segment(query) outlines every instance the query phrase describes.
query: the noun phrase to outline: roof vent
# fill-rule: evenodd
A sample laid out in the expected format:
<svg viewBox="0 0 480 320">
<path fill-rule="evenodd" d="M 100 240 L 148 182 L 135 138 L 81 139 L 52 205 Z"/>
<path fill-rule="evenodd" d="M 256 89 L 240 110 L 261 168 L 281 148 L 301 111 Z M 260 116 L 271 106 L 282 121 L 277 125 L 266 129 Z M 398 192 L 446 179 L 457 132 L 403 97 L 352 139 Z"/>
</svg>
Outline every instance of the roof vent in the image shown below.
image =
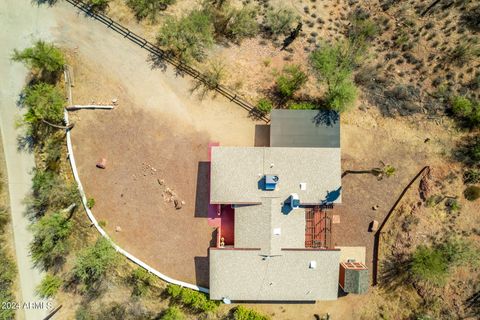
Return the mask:
<svg viewBox="0 0 480 320">
<path fill-rule="evenodd" d="M 273 231 L 274 235 L 281 235 L 281 228 L 274 228 Z"/>
<path fill-rule="evenodd" d="M 305 182 L 301 182 L 300 185 L 300 190 L 305 191 L 307 188 L 307 184 Z"/>
<path fill-rule="evenodd" d="M 300 200 L 298 194 L 294 193 L 292 193 L 289 198 L 290 205 L 291 209 L 298 209 L 300 205 Z"/>
<path fill-rule="evenodd" d="M 316 261 L 310 261 L 309 266 L 310 269 L 316 269 L 317 265 Z"/>
<path fill-rule="evenodd" d="M 271 191 L 275 190 L 278 180 L 279 182 L 279 177 L 276 175 L 265 175 L 265 190 Z"/>
</svg>

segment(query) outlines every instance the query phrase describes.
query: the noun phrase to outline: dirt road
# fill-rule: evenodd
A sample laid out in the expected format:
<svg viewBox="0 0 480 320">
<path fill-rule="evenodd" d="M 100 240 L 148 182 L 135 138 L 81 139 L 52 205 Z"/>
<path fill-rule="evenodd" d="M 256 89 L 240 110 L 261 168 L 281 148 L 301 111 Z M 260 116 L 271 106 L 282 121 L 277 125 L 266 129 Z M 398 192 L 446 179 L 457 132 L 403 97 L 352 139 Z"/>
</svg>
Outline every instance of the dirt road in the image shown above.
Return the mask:
<svg viewBox="0 0 480 320">
<path fill-rule="evenodd" d="M 19 151 L 17 145 L 17 137 L 20 131 L 15 128 L 15 121 L 22 112 L 17 106 L 18 97 L 25 83 L 28 70 L 21 65 L 10 61 L 10 57 L 13 49 L 27 47 L 35 38 L 49 39 L 52 18 L 47 10 L 33 6 L 29 0 L 18 1 L 14 0 L 5 0 L 0 2 L 0 28 L 2 35 L 2 44 L 0 48 L 0 106 L 1 130 L 7 167 L 8 181 L 14 238 L 21 292 L 19 296 L 23 299 L 17 303 L 28 303 L 19 305 L 18 315 L 19 319 L 42 319 L 49 313 L 46 308 L 30 306 L 27 304 L 41 301 L 35 293 L 36 286 L 41 282 L 42 272 L 34 267 L 29 254 L 29 245 L 32 239 L 32 234 L 28 229 L 29 221 L 24 215 L 26 208 L 23 201 L 31 188 L 31 170 L 34 166 L 33 154 L 23 151 Z"/>
</svg>

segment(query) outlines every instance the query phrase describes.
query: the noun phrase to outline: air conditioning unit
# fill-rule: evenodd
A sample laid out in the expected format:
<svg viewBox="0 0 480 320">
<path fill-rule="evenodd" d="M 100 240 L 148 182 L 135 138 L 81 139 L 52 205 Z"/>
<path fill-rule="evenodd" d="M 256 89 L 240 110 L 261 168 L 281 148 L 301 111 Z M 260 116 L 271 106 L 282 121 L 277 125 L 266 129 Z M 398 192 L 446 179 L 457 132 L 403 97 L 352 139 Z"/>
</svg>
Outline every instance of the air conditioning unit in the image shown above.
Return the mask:
<svg viewBox="0 0 480 320">
<path fill-rule="evenodd" d="M 276 175 L 265 175 L 265 190 L 270 191 L 274 191 L 279 180 L 279 177 Z"/>
</svg>

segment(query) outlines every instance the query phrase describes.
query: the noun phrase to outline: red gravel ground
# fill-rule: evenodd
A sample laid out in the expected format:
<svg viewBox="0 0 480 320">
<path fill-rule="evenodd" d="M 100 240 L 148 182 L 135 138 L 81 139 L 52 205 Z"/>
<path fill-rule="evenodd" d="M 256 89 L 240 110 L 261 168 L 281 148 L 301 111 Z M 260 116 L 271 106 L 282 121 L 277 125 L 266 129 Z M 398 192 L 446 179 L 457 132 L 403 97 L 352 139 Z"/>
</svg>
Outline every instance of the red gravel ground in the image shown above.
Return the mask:
<svg viewBox="0 0 480 320">
<path fill-rule="evenodd" d="M 212 239 L 212 228 L 208 226 L 206 219 L 206 172 L 202 171 L 205 167 L 201 164 L 207 157 L 208 135 L 183 132 L 167 124 L 155 120 L 155 129 L 151 127 L 152 115 L 139 111 L 131 112 L 124 108 L 119 108 L 113 111 L 83 111 L 73 135 L 74 149 L 80 175 L 88 196 L 94 198 L 96 203 L 93 211 L 98 220 L 106 220 L 108 233 L 125 249 L 173 278 L 206 286 L 208 282 L 206 264 L 207 249 Z M 172 189 L 185 204 L 181 209 L 177 210 L 172 202 L 163 201 L 166 188 Z M 101 170 L 94 166 L 99 157 L 107 158 L 107 169 Z M 175 143 L 170 143 L 167 134 L 176 136 Z M 160 185 L 159 180 L 163 180 L 165 185 Z M 117 226 L 121 228 L 120 232 L 115 231 Z M 130 122 L 135 118 L 135 126 Z"/>
</svg>

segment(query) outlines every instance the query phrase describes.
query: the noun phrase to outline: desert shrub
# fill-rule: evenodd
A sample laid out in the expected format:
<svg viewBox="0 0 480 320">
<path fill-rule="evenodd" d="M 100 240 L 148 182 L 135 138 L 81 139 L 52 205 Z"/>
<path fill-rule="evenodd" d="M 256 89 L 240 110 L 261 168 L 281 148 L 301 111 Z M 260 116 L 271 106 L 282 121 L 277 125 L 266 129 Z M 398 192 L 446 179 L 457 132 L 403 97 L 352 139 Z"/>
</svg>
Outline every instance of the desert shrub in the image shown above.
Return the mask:
<svg viewBox="0 0 480 320">
<path fill-rule="evenodd" d="M 441 251 L 435 248 L 431 248 L 424 246 L 418 246 L 413 255 L 411 270 L 413 276 L 415 280 L 425 281 L 431 283 L 435 285 L 441 285 L 445 283 L 446 278 L 448 274 L 448 263 Z"/>
<path fill-rule="evenodd" d="M 465 189 L 464 194 L 465 198 L 470 201 L 474 201 L 480 198 L 480 187 L 476 186 L 469 186 Z"/>
<path fill-rule="evenodd" d="M 95 206 L 95 199 L 93 198 L 89 198 L 87 201 L 87 206 L 90 210 L 91 209 Z"/>
<path fill-rule="evenodd" d="M 12 257 L 8 255 L 4 247 L 0 245 L 0 303 L 4 302 L 8 302 L 15 301 L 15 297 L 13 289 L 17 271 L 15 263 L 13 261 Z M 0 319 L 15 319 L 15 308 L 0 308 Z"/>
<path fill-rule="evenodd" d="M 243 306 L 239 306 L 234 309 L 233 315 L 233 319 L 236 320 L 269 320 L 270 318 L 271 317 L 262 314 L 252 309 L 247 308 Z"/>
<path fill-rule="evenodd" d="M 200 61 L 205 58 L 207 49 L 211 47 L 214 43 L 213 33 L 214 29 L 210 15 L 204 11 L 194 10 L 187 15 L 181 18 L 168 17 L 165 23 L 161 28 L 157 38 L 159 44 L 167 48 L 176 54 L 183 60 L 188 61 L 195 60 Z"/>
<path fill-rule="evenodd" d="M 466 264 L 470 265 L 477 264 L 479 253 L 477 249 L 469 242 L 459 238 L 450 238 L 444 242 L 431 247 L 423 246 L 418 246 L 413 254 L 410 270 L 414 280 L 429 283 L 438 286 L 444 285 L 450 272 L 451 268 Z"/>
<path fill-rule="evenodd" d="M 218 87 L 220 84 L 225 78 L 226 77 L 225 66 L 222 62 L 216 61 L 209 63 L 208 68 L 205 70 L 204 75 L 204 82 L 209 90 L 212 90 Z"/>
<path fill-rule="evenodd" d="M 180 308 L 173 306 L 165 310 L 165 312 L 161 315 L 160 320 L 183 320 L 185 319 L 185 315 L 184 314 L 181 310 Z"/>
<path fill-rule="evenodd" d="M 418 225 L 419 221 L 419 219 L 416 215 L 412 214 L 410 214 L 406 216 L 402 223 L 402 230 L 405 232 L 409 232 L 414 228 L 412 227 Z"/>
<path fill-rule="evenodd" d="M 298 103 L 294 102 L 296 103 L 291 103 L 288 107 L 289 109 L 296 110 L 307 110 L 318 109 L 318 107 L 316 104 L 309 102 L 300 102 Z"/>
<path fill-rule="evenodd" d="M 270 100 L 266 98 L 263 98 L 259 100 L 256 107 L 262 114 L 266 114 L 270 113 L 273 108 L 273 104 Z"/>
<path fill-rule="evenodd" d="M 10 215 L 6 207 L 2 206 L 0 206 L 0 236 L 4 234 L 6 226 L 9 223 L 10 219 Z"/>
<path fill-rule="evenodd" d="M 288 65 L 283 68 L 282 73 L 277 77 L 276 82 L 276 86 L 278 91 L 283 97 L 288 98 L 292 97 L 295 92 L 307 81 L 307 75 L 301 70 L 300 66 L 296 65 Z"/>
<path fill-rule="evenodd" d="M 37 139 L 45 137 L 54 130 L 43 121 L 47 121 L 56 124 L 60 124 L 63 120 L 63 112 L 65 101 L 63 94 L 59 89 L 52 85 L 45 83 L 39 83 L 25 89 L 22 101 L 23 106 L 27 108 L 27 112 L 23 116 L 22 124 L 26 126 L 28 134 Z"/>
<path fill-rule="evenodd" d="M 48 273 L 42 280 L 38 287 L 36 288 L 38 294 L 43 298 L 49 298 L 55 296 L 61 286 L 62 286 L 63 280 L 59 277 Z"/>
<path fill-rule="evenodd" d="M 44 216 L 36 223 L 32 227 L 34 235 L 30 248 L 32 259 L 36 264 L 42 265 L 46 270 L 55 264 L 62 261 L 64 257 L 69 250 L 70 246 L 68 239 L 72 231 L 73 224 L 71 220 L 67 220 L 62 214 L 58 213 Z"/>
<path fill-rule="evenodd" d="M 475 31 L 480 31 L 480 5 L 479 5 L 472 7 L 464 12 L 461 16 L 461 20 L 463 21 L 466 26 Z"/>
<path fill-rule="evenodd" d="M 276 35 L 280 35 L 285 34 L 293 28 L 295 24 L 299 22 L 299 17 L 291 9 L 285 8 L 278 8 L 276 9 L 271 9 L 267 11 L 264 23 L 267 28 L 272 34 Z"/>
<path fill-rule="evenodd" d="M 466 125 L 473 127 L 480 126 L 480 102 L 468 98 L 464 96 L 454 96 L 451 100 L 452 111 L 454 115 L 464 121 Z"/>
<path fill-rule="evenodd" d="M 115 301 L 107 304 L 103 303 L 95 307 L 90 303 L 85 305 L 81 305 L 77 310 L 75 314 L 75 319 L 78 320 L 138 320 L 162 319 L 146 309 L 141 303 L 129 302 L 119 302 Z"/>
<path fill-rule="evenodd" d="M 151 20 L 152 22 L 156 22 L 158 14 L 165 9 L 167 5 L 173 4 L 176 0 L 127 0 L 127 4 L 134 12 L 137 19 L 140 20 L 147 18 Z"/>
<path fill-rule="evenodd" d="M 470 45 L 466 43 L 462 42 L 454 48 L 450 54 L 449 54 L 448 58 L 450 62 L 458 66 L 462 66 L 470 61 L 475 57 L 477 57 L 480 55 L 480 51 L 471 45 Z"/>
<path fill-rule="evenodd" d="M 465 184 L 475 184 L 480 182 L 480 169 L 472 168 L 473 169 L 468 169 L 464 172 L 463 176 L 463 180 Z"/>
<path fill-rule="evenodd" d="M 208 312 L 216 310 L 219 304 L 219 303 L 215 301 L 209 300 L 207 296 L 203 293 L 189 289 L 180 287 L 175 285 L 169 284 L 166 290 L 167 294 L 171 297 L 174 302 L 180 303 L 190 308 L 196 312 Z"/>
<path fill-rule="evenodd" d="M 204 4 L 204 11 L 208 13 L 212 18 L 212 19 L 216 34 L 223 36 L 237 43 L 241 41 L 242 39 L 254 36 L 258 33 L 259 29 L 258 23 L 256 19 L 257 15 L 257 10 L 251 6 L 245 6 L 238 8 L 230 5 L 229 1 L 224 1 L 219 4 L 213 2 L 205 1 Z"/>
<path fill-rule="evenodd" d="M 62 155 L 64 142 L 64 136 L 62 132 L 62 135 L 57 134 L 51 135 L 45 139 L 43 151 L 45 154 L 45 165 L 48 171 L 59 172 L 60 160 Z"/>
<path fill-rule="evenodd" d="M 148 293 L 150 287 L 154 284 L 155 280 L 155 276 L 153 275 L 143 268 L 138 267 L 132 271 L 130 277 L 129 281 L 133 288 L 132 294 L 135 296 L 142 296 Z"/>
<path fill-rule="evenodd" d="M 86 3 L 90 5 L 93 11 L 94 10 L 104 10 L 108 7 L 110 0 L 86 0 Z"/>
<path fill-rule="evenodd" d="M 257 11 L 255 8 L 246 6 L 240 9 L 233 9 L 230 15 L 229 21 L 226 26 L 225 32 L 226 36 L 236 42 L 238 42 L 245 38 L 252 37 L 258 34 L 259 27 L 257 20 L 256 21 Z"/>
<path fill-rule="evenodd" d="M 57 174 L 51 171 L 43 171 L 35 168 L 32 183 L 32 195 L 29 200 L 28 199 L 31 213 L 36 216 L 42 215 L 49 209 L 62 209 L 74 203 L 78 203 L 79 198 L 77 186 L 75 184 L 67 185 L 64 179 Z"/>
<path fill-rule="evenodd" d="M 480 164 L 480 134 L 466 139 L 465 140 L 460 147 L 457 152 L 457 156 L 460 160 L 473 167 L 478 167 Z"/>
<path fill-rule="evenodd" d="M 73 271 L 74 278 L 83 283 L 86 287 L 88 289 L 103 278 L 109 270 L 115 266 L 118 259 L 117 254 L 110 241 L 102 237 L 96 241 L 94 245 L 80 251 L 76 259 Z"/>
<path fill-rule="evenodd" d="M 368 41 L 373 40 L 378 33 L 378 28 L 376 24 L 367 16 L 358 14 L 359 13 L 355 13 L 349 17 L 350 23 L 347 34 L 352 41 L 361 42 Z"/>
<path fill-rule="evenodd" d="M 447 212 L 452 213 L 458 212 L 461 208 L 461 206 L 459 202 L 455 199 L 448 199 L 445 201 L 445 205 Z"/>
<path fill-rule="evenodd" d="M 53 44 L 39 40 L 33 43 L 34 45 L 21 51 L 15 49 L 12 56 L 12 61 L 23 62 L 28 67 L 32 69 L 36 72 L 54 74 L 62 70 L 66 62 L 62 51 Z"/>
</svg>

